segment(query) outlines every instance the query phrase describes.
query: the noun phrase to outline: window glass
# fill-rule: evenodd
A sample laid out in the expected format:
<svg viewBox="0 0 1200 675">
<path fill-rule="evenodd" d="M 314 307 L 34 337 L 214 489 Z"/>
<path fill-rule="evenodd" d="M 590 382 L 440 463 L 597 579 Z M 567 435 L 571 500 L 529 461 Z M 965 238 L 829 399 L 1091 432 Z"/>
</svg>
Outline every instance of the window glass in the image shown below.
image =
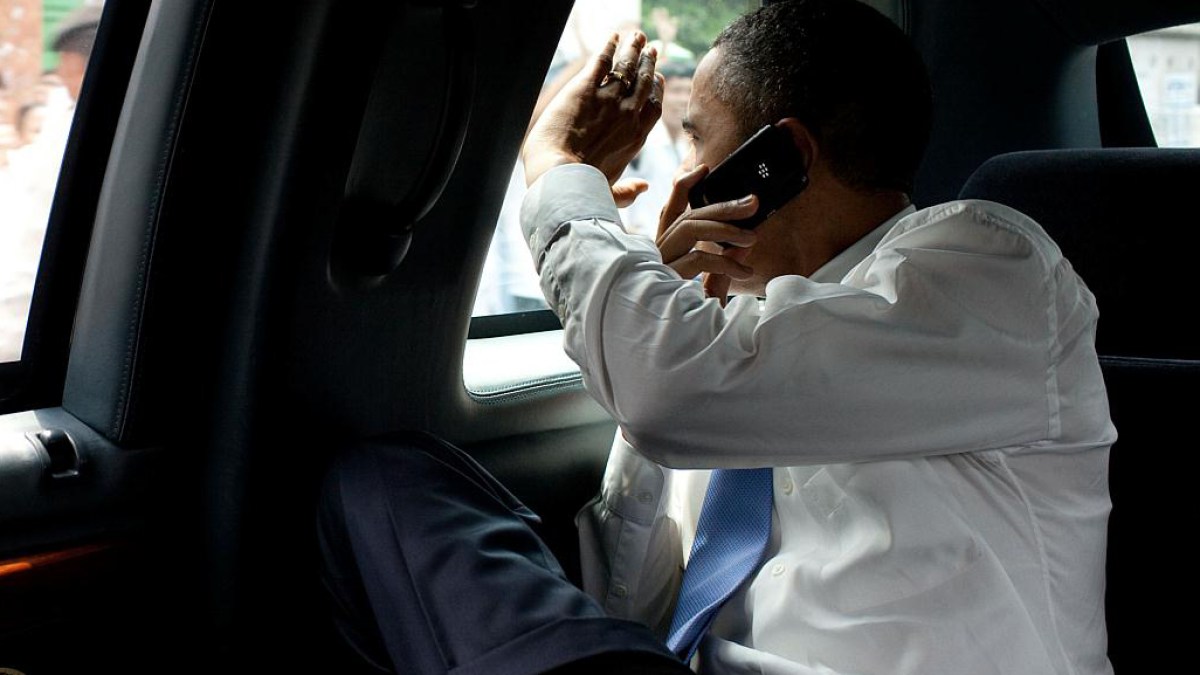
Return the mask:
<svg viewBox="0 0 1200 675">
<path fill-rule="evenodd" d="M 102 3 L 94 0 L 0 0 L 0 363 L 19 361 L 50 207 L 67 138 L 102 9 Z"/>
<path fill-rule="evenodd" d="M 1160 147 L 1200 147 L 1200 23 L 1169 28 L 1129 37 L 1127 40 L 1131 57 L 1153 132 Z"/>
<path fill-rule="evenodd" d="M 579 0 L 574 6 L 545 79 L 534 114 L 574 75 L 613 32 L 641 28 L 659 50 L 659 68 L 667 78 L 662 119 L 651 133 L 641 154 L 632 163 L 627 174 L 646 179 L 652 187 L 633 204 L 620 213 L 626 231 L 652 237 L 656 233 L 658 213 L 670 190 L 674 174 L 690 149 L 679 125 L 686 110 L 692 71 L 719 31 L 736 16 L 760 4 L 754 0 Z M 474 306 L 475 317 L 530 311 L 546 307 L 528 250 L 522 236 L 518 220 L 520 205 L 527 186 L 519 160 L 510 180 Z"/>
</svg>

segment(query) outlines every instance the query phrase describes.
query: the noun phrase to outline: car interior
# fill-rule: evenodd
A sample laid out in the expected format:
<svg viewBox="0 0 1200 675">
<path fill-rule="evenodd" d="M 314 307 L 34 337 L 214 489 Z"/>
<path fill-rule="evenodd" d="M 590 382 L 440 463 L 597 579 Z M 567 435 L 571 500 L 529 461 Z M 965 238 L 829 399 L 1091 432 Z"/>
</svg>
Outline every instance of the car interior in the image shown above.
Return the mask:
<svg viewBox="0 0 1200 675">
<path fill-rule="evenodd" d="M 551 0 L 395 0 L 388 2 L 235 3 L 218 0 L 107 0 L 55 193 L 21 359 L 0 365 L 0 667 L 26 673 L 213 671 L 382 672 L 359 660 L 337 636 L 319 576 L 314 520 L 320 478 L 337 452 L 369 437 L 403 445 L 409 432 L 424 432 L 462 446 L 544 519 L 540 531 L 574 580 L 579 567 L 574 514 L 597 491 L 616 424 L 589 397 L 559 348 L 561 330 L 549 310 L 473 319 L 472 307 L 512 168 L 572 3 Z M 936 120 L 913 198 L 918 208 L 957 198 L 996 200 L 1028 213 L 1046 228 L 1096 295 L 1101 314 L 1097 341 L 1119 439 L 1112 453 L 1107 605 L 1110 659 L 1117 673 L 1166 672 L 1180 664 L 1190 601 L 1184 518 L 1197 463 L 1185 428 L 1200 380 L 1200 341 L 1189 317 L 1190 255 L 1200 244 L 1190 190 L 1200 185 L 1200 150 L 1157 148 L 1125 37 L 1200 20 L 1196 0 L 870 0 L 909 35 L 929 66 Z"/>
</svg>

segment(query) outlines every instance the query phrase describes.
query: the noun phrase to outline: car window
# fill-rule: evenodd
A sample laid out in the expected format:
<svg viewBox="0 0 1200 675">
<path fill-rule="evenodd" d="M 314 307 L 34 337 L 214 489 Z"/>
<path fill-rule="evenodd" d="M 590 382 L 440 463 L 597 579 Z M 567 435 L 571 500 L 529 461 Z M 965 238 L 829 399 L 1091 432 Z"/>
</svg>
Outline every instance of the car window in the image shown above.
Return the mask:
<svg viewBox="0 0 1200 675">
<path fill-rule="evenodd" d="M 629 232 L 654 237 L 659 211 L 668 193 L 676 170 L 689 151 L 687 140 L 679 127 L 690 92 L 691 71 L 721 29 L 736 16 L 760 4 L 749 0 L 666 1 L 610 0 L 579 0 L 570 15 L 544 82 L 535 115 L 546 100 L 574 75 L 612 32 L 640 27 L 660 51 L 659 66 L 668 79 L 664 96 L 663 117 L 627 173 L 648 180 L 652 187 L 631 206 L 621 211 L 623 224 Z M 518 221 L 520 205 L 525 192 L 525 179 L 519 161 L 511 176 L 472 313 L 476 317 L 528 312 L 546 307 Z"/>
<path fill-rule="evenodd" d="M 0 134 L 0 364 L 21 360 L 28 317 L 53 195 L 75 108 L 99 25 L 102 3 L 83 0 L 0 0 Z"/>
<path fill-rule="evenodd" d="M 669 193 L 675 173 L 690 152 L 690 144 L 680 125 L 690 95 L 692 71 L 720 30 L 738 15 L 758 6 L 759 0 L 663 0 L 644 2 L 637 0 L 578 0 L 569 18 L 545 78 L 533 116 L 586 62 L 612 32 L 641 28 L 659 51 L 659 69 L 667 79 L 663 100 L 663 117 L 648 138 L 646 144 L 625 175 L 646 179 L 651 187 L 631 206 L 621 210 L 622 223 L 628 232 L 652 238 L 656 233 L 658 214 Z M 511 175 L 474 304 L 471 329 L 464 355 L 464 383 L 477 400 L 489 402 L 578 381 L 578 369 L 562 352 L 557 322 L 545 303 L 529 252 L 519 226 L 519 210 L 526 191 L 525 179 L 519 159 Z"/>
<path fill-rule="evenodd" d="M 1154 135 L 1160 147 L 1200 147 L 1200 23 L 1157 30 L 1127 38 L 1131 58 Z"/>
</svg>

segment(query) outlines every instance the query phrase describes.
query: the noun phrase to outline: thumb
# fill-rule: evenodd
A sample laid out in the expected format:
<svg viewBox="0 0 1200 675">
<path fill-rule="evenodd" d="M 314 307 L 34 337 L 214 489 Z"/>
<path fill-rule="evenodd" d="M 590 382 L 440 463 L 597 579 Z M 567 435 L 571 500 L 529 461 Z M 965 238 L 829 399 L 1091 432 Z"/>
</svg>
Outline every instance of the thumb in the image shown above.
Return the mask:
<svg viewBox="0 0 1200 675">
<path fill-rule="evenodd" d="M 623 208 L 629 206 L 636 200 L 637 196 L 645 192 L 649 187 L 649 183 L 643 179 L 633 178 L 619 179 L 611 188 L 614 200 L 619 208 Z"/>
<path fill-rule="evenodd" d="M 721 274 L 706 273 L 703 278 L 702 285 L 706 297 L 714 298 L 718 299 L 722 307 L 725 307 L 728 297 L 728 292 L 732 282 L 731 277 Z"/>
</svg>

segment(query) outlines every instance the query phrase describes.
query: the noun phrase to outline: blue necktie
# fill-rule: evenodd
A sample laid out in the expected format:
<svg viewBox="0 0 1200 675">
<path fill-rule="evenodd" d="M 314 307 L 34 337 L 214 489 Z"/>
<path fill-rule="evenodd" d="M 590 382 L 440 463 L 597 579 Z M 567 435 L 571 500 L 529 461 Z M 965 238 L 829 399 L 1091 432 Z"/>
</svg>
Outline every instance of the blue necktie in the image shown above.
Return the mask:
<svg viewBox="0 0 1200 675">
<path fill-rule="evenodd" d="M 685 661 L 690 660 L 721 606 L 759 566 L 770 536 L 773 496 L 772 469 L 716 469 L 712 473 L 698 523 L 690 558 L 685 570 L 677 604 L 667 641 L 668 646 Z"/>
</svg>

